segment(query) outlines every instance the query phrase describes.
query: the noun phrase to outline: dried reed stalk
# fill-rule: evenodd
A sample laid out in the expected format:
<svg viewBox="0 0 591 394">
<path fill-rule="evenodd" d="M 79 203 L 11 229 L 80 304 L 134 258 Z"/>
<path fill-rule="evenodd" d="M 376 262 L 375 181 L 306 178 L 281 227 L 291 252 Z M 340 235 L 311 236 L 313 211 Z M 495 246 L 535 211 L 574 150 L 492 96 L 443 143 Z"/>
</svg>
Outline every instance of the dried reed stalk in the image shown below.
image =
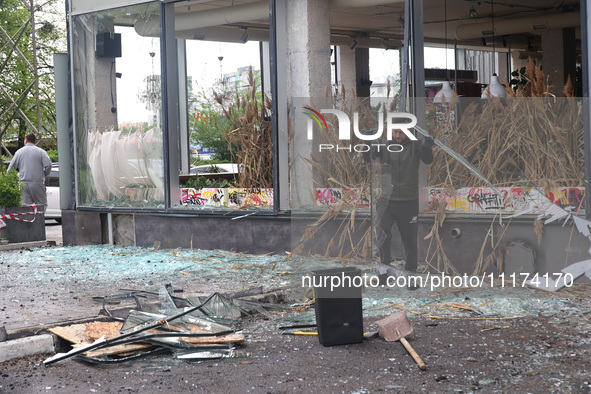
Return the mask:
<svg viewBox="0 0 591 394">
<path fill-rule="evenodd" d="M 540 68 L 530 60 L 526 73 L 527 83 L 516 92 L 510 91 L 510 96 L 523 99 L 509 99 L 502 101 L 498 99 L 479 100 L 470 104 L 461 114 L 461 120 L 457 130 L 447 124 L 432 128 L 433 134 L 466 158 L 492 183 L 500 186 L 521 184 L 526 180 L 537 186 L 584 186 L 583 112 L 581 106 L 572 96 L 572 84 L 566 83 L 563 94 L 566 98 L 556 99 Z M 455 187 L 469 187 L 485 186 L 460 163 L 448 160 L 448 167 L 433 165 L 428 168 L 429 185 L 451 184 Z M 446 153 L 436 149 L 434 163 L 446 163 Z"/>
<path fill-rule="evenodd" d="M 273 184 L 273 143 L 271 113 L 271 99 L 266 96 L 261 100 L 257 96 L 257 87 L 251 66 L 248 75 L 248 88 L 244 91 L 237 93 L 233 103 L 227 106 L 215 91 L 213 96 L 221 106 L 225 117 L 229 123 L 229 127 L 223 133 L 235 162 L 240 164 L 239 174 L 237 178 L 236 187 L 247 188 L 271 188 Z"/>
<path fill-rule="evenodd" d="M 302 254 L 307 243 L 315 238 L 316 233 L 330 221 L 337 220 L 341 221 L 325 249 L 325 256 L 332 256 L 337 255 L 343 261 L 362 259 L 367 260 L 371 258 L 371 227 L 365 219 L 357 231 L 367 228 L 358 241 L 354 240 L 356 218 L 359 210 L 358 196 L 371 196 L 370 184 L 369 180 L 371 175 L 370 164 L 364 160 L 361 154 L 353 152 L 330 150 L 323 152 L 322 156 L 315 155 L 310 159 L 304 159 L 313 170 L 315 186 L 320 187 L 337 187 L 346 190 L 338 203 L 330 207 L 314 224 L 310 225 L 302 237 L 299 245 L 293 250 L 292 255 Z M 376 126 L 376 116 L 368 104 L 354 95 L 347 96 L 346 86 L 342 85 L 339 92 L 331 97 L 335 108 L 345 112 L 352 120 L 354 111 L 359 114 L 359 130 L 368 130 Z M 338 126 L 332 117 L 327 117 L 328 131 L 317 134 L 317 143 L 337 145 L 344 143 L 338 139 Z M 351 130 L 352 139 L 347 144 L 354 145 L 361 142 Z"/>
<path fill-rule="evenodd" d="M 459 271 L 454 266 L 450 259 L 447 256 L 443 247 L 443 242 L 439 233 L 439 228 L 442 227 L 446 215 L 445 213 L 446 201 L 443 199 L 433 199 L 424 211 L 428 211 L 435 210 L 435 214 L 434 223 L 430 231 L 425 238 L 430 240 L 426 254 L 427 268 L 432 269 L 437 272 L 444 272 L 450 274 L 458 275 Z M 430 256 L 430 252 L 434 242 L 435 243 L 433 252 Z M 436 259 L 435 262 L 432 260 Z"/>
<path fill-rule="evenodd" d="M 531 59 L 526 68 L 525 85 L 514 92 L 506 83 L 508 100 L 491 99 L 469 104 L 462 113 L 459 126 L 456 131 L 453 116 L 444 116 L 438 119 L 439 124 L 433 128 L 435 123 L 431 117 L 432 133 L 470 161 L 491 183 L 501 186 L 523 185 L 550 188 L 562 186 L 584 186 L 584 156 L 582 107 L 573 97 L 572 82 L 569 78 L 562 92 L 562 99 L 557 99 L 542 70 Z M 448 160 L 447 154 L 439 149 L 434 151 L 434 162 L 446 165 L 431 165 L 428 170 L 428 184 L 442 186 L 449 192 L 461 187 L 481 187 L 481 181 L 459 162 Z M 492 233 L 494 218 L 475 265 L 474 275 L 484 272 L 496 261 L 498 270 L 503 271 L 504 255 L 500 247 L 506 247 L 502 241 L 507 225 L 495 245 Z M 435 255 L 438 259 L 436 269 L 447 269 L 453 272 L 453 265 L 446 257 L 438 234 L 439 226 L 443 219 L 440 215 L 441 206 L 432 203 L 437 209 L 435 223 L 429 235 L 437 244 L 429 264 Z M 543 232 L 543 224 L 539 221 L 534 221 L 534 231 L 540 243 Z M 490 237 L 493 252 L 484 257 L 484 247 Z M 447 115 L 454 109 L 452 102 Z"/>
</svg>

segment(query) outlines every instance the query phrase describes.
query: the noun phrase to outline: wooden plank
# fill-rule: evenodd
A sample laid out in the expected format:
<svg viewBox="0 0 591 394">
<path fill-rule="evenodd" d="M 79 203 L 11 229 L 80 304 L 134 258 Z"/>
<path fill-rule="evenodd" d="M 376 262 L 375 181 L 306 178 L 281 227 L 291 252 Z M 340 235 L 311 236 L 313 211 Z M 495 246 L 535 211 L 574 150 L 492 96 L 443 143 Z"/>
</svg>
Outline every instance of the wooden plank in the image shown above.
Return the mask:
<svg viewBox="0 0 591 394">
<path fill-rule="evenodd" d="M 214 337 L 179 337 L 185 341 L 185 342 L 193 344 L 215 344 L 230 343 L 243 344 L 247 341 L 243 334 L 233 333 L 222 336 Z"/>
<path fill-rule="evenodd" d="M 93 342 L 103 336 L 107 339 L 115 337 L 120 335 L 120 331 L 124 323 L 115 321 L 116 322 L 92 322 L 86 324 L 85 334 L 87 341 Z"/>
<path fill-rule="evenodd" d="M 104 335 L 106 339 L 115 337 L 120 335 L 120 330 L 122 326 L 122 322 L 107 322 L 98 321 L 86 323 L 52 328 L 48 330 L 54 334 L 72 343 L 74 348 L 80 348 L 89 344 Z M 119 355 L 123 356 L 132 354 L 136 352 L 148 349 L 153 347 L 153 345 L 145 342 L 136 343 L 112 346 L 96 350 L 92 350 L 84 353 L 86 356 L 95 357 Z M 178 337 L 189 344 L 224 344 L 228 343 L 243 344 L 247 341 L 243 334 L 232 333 L 226 335 L 215 337 Z M 202 333 L 209 333 L 201 326 L 190 324 L 190 328 L 191 332 Z M 148 331 L 148 333 L 164 332 L 162 330 L 152 329 Z"/>
<path fill-rule="evenodd" d="M 68 326 L 54 327 L 47 330 L 54 334 L 63 339 L 75 344 L 88 343 L 85 335 L 86 323 L 81 323 Z"/>
<path fill-rule="evenodd" d="M 83 354 L 89 357 L 97 357 L 114 355 L 118 355 L 123 356 L 130 355 L 139 351 L 149 349 L 153 347 L 153 345 L 146 343 L 134 343 L 130 344 L 118 345 L 90 351 Z M 77 344 L 72 346 L 75 348 L 79 348 L 87 344 Z"/>
<path fill-rule="evenodd" d="M 72 324 L 88 322 L 93 321 L 97 321 L 97 316 L 85 317 L 76 319 L 72 319 L 64 321 L 41 324 L 30 326 L 16 328 L 7 330 L 7 340 L 11 340 L 35 335 L 39 334 L 39 332 L 47 330 L 48 332 L 50 327 L 51 328 L 62 326 L 65 324 Z"/>
</svg>

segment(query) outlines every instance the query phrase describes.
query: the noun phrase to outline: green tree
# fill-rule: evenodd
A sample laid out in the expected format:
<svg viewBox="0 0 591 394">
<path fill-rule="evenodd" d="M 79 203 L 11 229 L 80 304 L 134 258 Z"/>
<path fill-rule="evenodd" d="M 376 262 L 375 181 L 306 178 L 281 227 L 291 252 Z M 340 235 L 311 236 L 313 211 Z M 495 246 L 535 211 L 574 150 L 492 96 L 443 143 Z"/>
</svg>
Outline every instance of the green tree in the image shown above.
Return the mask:
<svg viewBox="0 0 591 394">
<path fill-rule="evenodd" d="M 222 130 L 227 128 L 225 120 L 220 110 L 216 110 L 212 105 L 204 104 L 199 109 L 192 113 L 190 119 L 191 143 L 198 146 L 210 148 L 216 152 L 215 159 L 229 162 L 232 160 L 231 153 L 226 140 L 223 135 Z"/>
<path fill-rule="evenodd" d="M 18 147 L 24 144 L 24 136 L 35 129 L 41 123 L 40 138 L 50 138 L 56 135 L 53 72 L 53 53 L 65 51 L 66 45 L 64 3 L 58 0 L 48 0 L 42 3 L 36 3 L 34 11 L 35 43 L 35 57 L 33 50 L 32 22 L 29 2 L 18 0 L 5 0 L 0 3 L 0 79 L 0 85 L 5 92 L 0 94 L 0 141 L 19 139 Z M 38 82 L 35 81 L 35 72 L 38 76 Z M 39 112 L 36 110 L 39 102 Z"/>
<path fill-rule="evenodd" d="M 236 104 L 246 95 L 251 96 L 253 92 L 253 86 L 249 85 L 241 88 L 231 85 L 226 81 L 218 81 L 214 87 L 207 92 L 203 90 L 197 95 L 195 108 L 190 117 L 190 139 L 192 144 L 210 148 L 216 152 L 214 159 L 224 162 L 236 162 L 235 156 L 241 148 L 239 145 L 230 145 L 224 133 L 231 133 L 233 125 L 237 124 L 240 117 L 245 115 L 245 107 Z M 251 70 L 254 83 L 254 100 L 261 101 L 260 71 Z"/>
</svg>

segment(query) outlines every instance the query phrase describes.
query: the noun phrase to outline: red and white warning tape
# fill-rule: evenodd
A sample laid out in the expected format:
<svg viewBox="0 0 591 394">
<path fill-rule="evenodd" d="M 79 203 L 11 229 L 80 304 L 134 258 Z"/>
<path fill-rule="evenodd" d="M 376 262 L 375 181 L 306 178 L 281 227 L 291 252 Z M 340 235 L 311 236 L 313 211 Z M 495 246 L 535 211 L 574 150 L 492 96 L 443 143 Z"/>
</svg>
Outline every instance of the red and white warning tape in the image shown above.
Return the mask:
<svg viewBox="0 0 591 394">
<path fill-rule="evenodd" d="M 34 212 L 29 212 L 19 213 L 0 215 L 0 229 L 6 227 L 6 223 L 1 219 L 10 219 L 25 222 L 34 222 L 35 219 L 38 213 L 45 213 L 43 212 L 38 212 L 36 203 L 32 205 L 33 211 Z M 26 215 L 33 215 L 33 218 L 29 220 L 27 219 L 23 219 L 16 216 L 24 216 Z"/>
</svg>

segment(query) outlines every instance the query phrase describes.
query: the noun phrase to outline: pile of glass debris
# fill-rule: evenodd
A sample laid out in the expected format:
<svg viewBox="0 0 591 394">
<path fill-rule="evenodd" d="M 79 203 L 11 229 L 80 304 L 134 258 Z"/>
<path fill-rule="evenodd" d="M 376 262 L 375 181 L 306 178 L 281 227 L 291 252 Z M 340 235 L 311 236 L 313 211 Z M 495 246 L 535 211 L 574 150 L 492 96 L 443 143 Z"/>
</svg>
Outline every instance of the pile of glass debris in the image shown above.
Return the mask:
<svg viewBox="0 0 591 394">
<path fill-rule="evenodd" d="M 190 296 L 185 298 L 176 296 L 171 284 L 161 287 L 159 292 L 136 290 L 125 290 L 122 294 L 92 297 L 103 302 L 102 313 L 108 317 L 91 322 L 51 328 L 50 332 L 71 343 L 72 349 L 66 353 L 59 353 L 45 360 L 43 364 L 48 365 L 71 358 L 93 363 L 118 363 L 163 353 L 171 354 L 178 359 L 195 361 L 248 356 L 245 352 L 236 349 L 246 345 L 246 336 L 235 328 L 238 319 L 260 313 L 271 318 L 273 313 L 289 311 L 291 307 L 286 305 L 248 300 L 239 298 L 262 292 L 259 288 L 244 292 L 223 295 L 216 292 L 207 297 Z M 117 305 L 118 309 L 108 309 L 112 305 Z"/>
</svg>

